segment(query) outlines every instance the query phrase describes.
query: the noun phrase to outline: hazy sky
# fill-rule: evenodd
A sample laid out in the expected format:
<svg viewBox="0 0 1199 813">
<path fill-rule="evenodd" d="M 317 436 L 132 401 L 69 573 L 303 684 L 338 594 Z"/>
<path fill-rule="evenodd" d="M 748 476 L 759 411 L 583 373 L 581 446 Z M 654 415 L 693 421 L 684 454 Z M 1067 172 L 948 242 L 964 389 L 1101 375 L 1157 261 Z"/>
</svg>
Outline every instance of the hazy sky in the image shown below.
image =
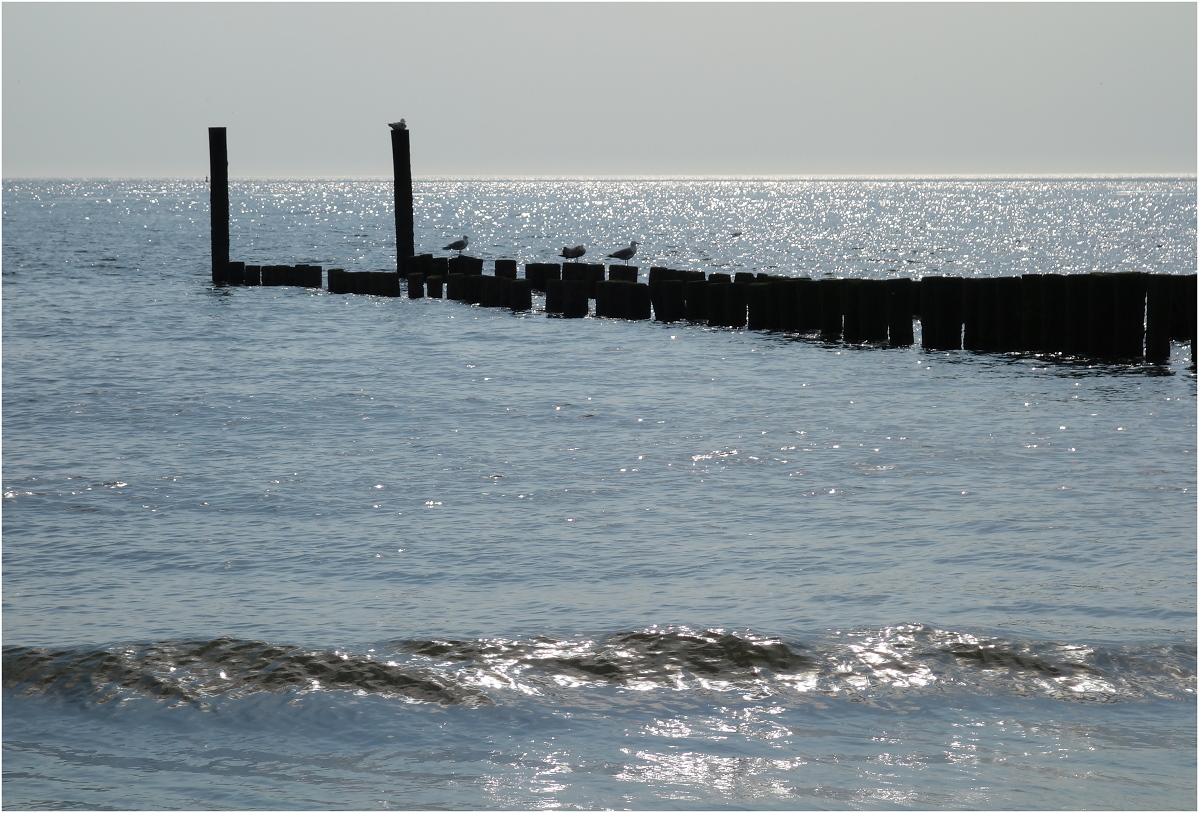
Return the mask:
<svg viewBox="0 0 1199 813">
<path fill-rule="evenodd" d="M 3 3 L 3 173 L 5 177 L 200 177 L 207 173 L 207 126 L 227 126 L 231 177 L 391 176 L 387 123 L 405 116 L 411 127 L 416 176 L 1086 173 L 1193 173 L 1196 169 L 1196 3 L 207 3 Z"/>
</svg>

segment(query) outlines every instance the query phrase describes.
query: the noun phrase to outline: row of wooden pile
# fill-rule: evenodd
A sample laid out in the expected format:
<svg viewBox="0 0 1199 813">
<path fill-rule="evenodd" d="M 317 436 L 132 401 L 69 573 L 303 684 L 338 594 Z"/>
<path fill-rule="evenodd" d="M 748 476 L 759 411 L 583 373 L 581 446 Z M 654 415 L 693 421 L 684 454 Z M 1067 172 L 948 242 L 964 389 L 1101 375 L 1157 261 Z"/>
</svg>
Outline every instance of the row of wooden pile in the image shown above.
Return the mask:
<svg viewBox="0 0 1199 813">
<path fill-rule="evenodd" d="M 1195 342 L 1196 276 L 1137 273 L 1038 274 L 1004 277 L 926 276 L 920 279 L 811 279 L 747 273 L 709 273 L 652 267 L 642 283 L 638 267 L 581 263 L 528 263 L 521 277 L 516 260 L 495 260 L 493 275 L 484 274 L 484 261 L 470 256 L 443 258 L 422 255 L 406 259 L 407 273 L 327 271 L 329 293 L 445 298 L 482 306 L 526 310 L 533 308 L 533 293 L 544 293 L 547 314 L 576 318 L 589 316 L 670 322 L 683 321 L 718 326 L 816 335 L 825 340 L 901 347 L 914 344 L 913 319 L 921 320 L 921 344 L 925 349 L 1048 353 L 1109 359 L 1143 359 L 1157 363 L 1169 360 L 1171 340 Z M 231 262 L 227 283 L 321 287 L 320 266 L 249 266 Z"/>
</svg>

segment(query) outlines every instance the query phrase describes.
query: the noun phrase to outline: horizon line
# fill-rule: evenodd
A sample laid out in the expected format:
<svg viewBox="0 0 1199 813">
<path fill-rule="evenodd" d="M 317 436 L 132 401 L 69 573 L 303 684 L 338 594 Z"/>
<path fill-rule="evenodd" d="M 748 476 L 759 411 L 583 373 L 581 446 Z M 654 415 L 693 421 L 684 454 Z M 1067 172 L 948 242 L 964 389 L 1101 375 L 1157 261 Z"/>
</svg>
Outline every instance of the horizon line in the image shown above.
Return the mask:
<svg viewBox="0 0 1199 813">
<path fill-rule="evenodd" d="M 890 173 L 867 174 L 855 173 L 803 174 L 689 174 L 661 175 L 641 174 L 523 175 L 511 174 L 489 175 L 439 175 L 413 176 L 413 181 L 614 181 L 813 181 L 846 180 L 1041 180 L 1076 179 L 1113 180 L 1130 179 L 1199 179 L 1197 172 L 1092 172 L 1058 173 L 1043 172 L 1039 173 Z M 29 175 L 1 177 L 2 182 L 19 181 L 98 181 L 199 180 L 208 176 L 191 175 L 171 176 L 159 175 L 129 176 L 107 175 Z M 392 181 L 393 177 L 384 175 L 248 175 L 228 178 L 231 181 Z"/>
</svg>

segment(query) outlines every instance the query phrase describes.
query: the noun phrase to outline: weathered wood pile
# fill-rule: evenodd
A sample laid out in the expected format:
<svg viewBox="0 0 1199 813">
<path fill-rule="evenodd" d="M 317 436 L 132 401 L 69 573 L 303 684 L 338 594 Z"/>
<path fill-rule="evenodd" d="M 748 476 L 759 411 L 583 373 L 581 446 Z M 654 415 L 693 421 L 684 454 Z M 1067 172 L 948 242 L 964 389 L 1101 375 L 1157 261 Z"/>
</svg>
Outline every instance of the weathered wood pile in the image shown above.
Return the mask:
<svg viewBox="0 0 1199 813">
<path fill-rule="evenodd" d="M 544 294 L 545 313 L 566 318 L 594 317 L 677 322 L 813 335 L 827 341 L 898 347 L 914 344 L 913 319 L 921 323 L 921 344 L 925 349 L 1039 353 L 1160 363 L 1169 359 L 1171 340 L 1194 343 L 1196 328 L 1196 275 L 1161 275 L 1133 272 L 1066 275 L 1042 274 L 1002 277 L 925 276 L 919 279 L 809 279 L 759 273 L 709 273 L 652 267 L 642 283 L 638 267 L 581 263 L 528 263 L 521 277 L 516 260 L 495 260 L 493 274 L 485 274 L 483 259 L 462 255 L 448 258 L 423 254 L 406 259 L 407 273 L 328 271 L 328 291 L 332 293 L 443 298 L 486 307 L 531 310 L 534 293 Z M 320 266 L 251 266 L 229 262 L 224 284 L 322 286 Z"/>
</svg>

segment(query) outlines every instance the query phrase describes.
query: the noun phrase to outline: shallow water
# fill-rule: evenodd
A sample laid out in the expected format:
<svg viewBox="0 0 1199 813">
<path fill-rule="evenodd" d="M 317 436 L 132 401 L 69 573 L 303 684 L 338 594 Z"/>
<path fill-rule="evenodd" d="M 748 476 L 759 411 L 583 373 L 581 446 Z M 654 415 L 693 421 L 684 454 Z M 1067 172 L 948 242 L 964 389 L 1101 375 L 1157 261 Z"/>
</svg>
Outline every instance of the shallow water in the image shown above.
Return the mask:
<svg viewBox="0 0 1199 813">
<path fill-rule="evenodd" d="M 1101 365 L 1080 360 L 856 347 L 743 330 L 508 313 L 449 302 L 336 295 L 294 288 L 214 288 L 208 283 L 207 208 L 195 182 L 6 182 L 4 204 L 4 790 L 6 807 L 219 808 L 1194 808 L 1195 380 L 1187 346 L 1163 366 Z M 1195 269 L 1195 180 L 1125 179 L 1094 181 L 426 182 L 418 185 L 418 245 L 434 250 L 467 230 L 476 256 L 548 260 L 563 244 L 618 247 L 640 237 L 642 266 L 862 275 Z M 362 271 L 391 266 L 389 188 L 374 182 L 294 181 L 234 185 L 233 257 L 251 262 L 310 262 Z"/>
</svg>

